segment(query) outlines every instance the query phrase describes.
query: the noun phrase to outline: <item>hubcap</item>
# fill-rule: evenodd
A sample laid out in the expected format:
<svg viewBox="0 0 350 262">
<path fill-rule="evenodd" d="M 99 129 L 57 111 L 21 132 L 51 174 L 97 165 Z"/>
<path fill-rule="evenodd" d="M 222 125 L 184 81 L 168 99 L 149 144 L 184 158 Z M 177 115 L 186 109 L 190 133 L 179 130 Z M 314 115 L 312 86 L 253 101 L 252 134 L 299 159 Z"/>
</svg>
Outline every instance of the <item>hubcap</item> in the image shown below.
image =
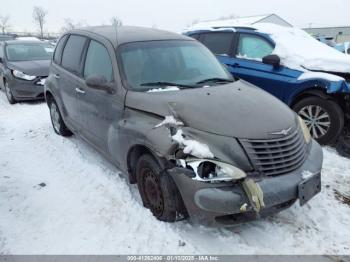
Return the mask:
<svg viewBox="0 0 350 262">
<path fill-rule="evenodd" d="M 59 114 L 58 109 L 55 103 L 51 103 L 50 112 L 51 117 L 53 125 L 56 131 L 59 132 L 60 128 L 60 124 L 59 119 L 60 118 Z"/>
<path fill-rule="evenodd" d="M 146 199 L 149 204 L 152 211 L 156 216 L 158 216 L 162 215 L 164 205 L 162 192 L 159 184 L 159 180 L 152 170 L 148 169 L 144 169 L 143 176 L 143 187 Z"/>
<path fill-rule="evenodd" d="M 311 134 L 313 138 L 318 138 L 322 137 L 329 131 L 331 124 L 330 116 L 329 116 L 328 112 L 323 109 L 322 107 L 315 105 L 309 105 L 304 107 L 298 112 L 299 116 L 303 119 Z"/>
</svg>

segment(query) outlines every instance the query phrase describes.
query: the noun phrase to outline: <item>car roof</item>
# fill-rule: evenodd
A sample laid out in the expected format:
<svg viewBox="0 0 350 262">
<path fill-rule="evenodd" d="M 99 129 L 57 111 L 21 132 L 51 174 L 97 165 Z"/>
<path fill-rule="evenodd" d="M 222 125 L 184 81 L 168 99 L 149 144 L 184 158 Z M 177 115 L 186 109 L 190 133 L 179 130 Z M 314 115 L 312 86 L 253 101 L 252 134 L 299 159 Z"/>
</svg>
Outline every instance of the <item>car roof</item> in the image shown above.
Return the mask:
<svg viewBox="0 0 350 262">
<path fill-rule="evenodd" d="M 162 30 L 151 28 L 132 26 L 95 26 L 91 27 L 86 27 L 78 29 L 71 30 L 70 33 L 78 33 L 89 32 L 103 37 L 110 41 L 116 49 L 120 45 L 125 43 L 134 42 L 144 41 L 167 40 L 188 40 L 193 41 L 193 39 L 183 35 Z"/>
</svg>

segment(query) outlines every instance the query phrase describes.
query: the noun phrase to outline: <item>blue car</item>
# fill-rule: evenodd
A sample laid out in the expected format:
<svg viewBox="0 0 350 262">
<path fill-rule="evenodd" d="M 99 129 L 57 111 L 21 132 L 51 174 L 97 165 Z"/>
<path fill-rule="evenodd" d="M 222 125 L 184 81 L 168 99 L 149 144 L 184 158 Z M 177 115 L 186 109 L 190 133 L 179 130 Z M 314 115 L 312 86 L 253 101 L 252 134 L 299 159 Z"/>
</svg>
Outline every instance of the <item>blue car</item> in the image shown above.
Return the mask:
<svg viewBox="0 0 350 262">
<path fill-rule="evenodd" d="M 272 25 L 269 33 L 263 32 L 264 28 L 270 28 L 267 24 L 260 28 L 245 26 L 214 26 L 206 28 L 194 28 L 187 30 L 184 34 L 193 37 L 209 48 L 227 68 L 234 77 L 247 81 L 267 91 L 288 105 L 301 116 L 307 125 L 313 138 L 322 144 L 334 144 L 350 122 L 350 83 L 350 60 L 343 54 L 319 42 L 301 30 L 283 28 Z M 316 50 L 328 59 L 317 59 Z M 284 45 L 278 46 L 277 40 L 284 41 Z M 289 46 L 294 49 L 295 53 L 288 52 Z M 299 51 L 304 53 L 305 58 L 296 53 Z M 271 36 L 271 32 L 275 33 L 275 39 Z M 304 49 L 302 41 L 305 41 Z"/>
</svg>

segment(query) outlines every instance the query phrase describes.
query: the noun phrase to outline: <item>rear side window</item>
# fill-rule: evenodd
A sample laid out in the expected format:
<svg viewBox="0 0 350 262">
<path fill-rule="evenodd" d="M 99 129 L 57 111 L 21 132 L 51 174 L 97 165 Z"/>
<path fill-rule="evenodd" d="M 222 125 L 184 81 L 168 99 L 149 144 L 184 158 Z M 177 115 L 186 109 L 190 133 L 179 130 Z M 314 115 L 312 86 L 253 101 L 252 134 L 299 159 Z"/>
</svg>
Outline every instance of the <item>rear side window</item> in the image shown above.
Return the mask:
<svg viewBox="0 0 350 262">
<path fill-rule="evenodd" d="M 108 82 L 112 82 L 113 80 L 113 74 L 112 63 L 108 52 L 106 48 L 101 44 L 93 40 L 91 40 L 89 46 L 86 57 L 85 63 L 84 74 L 84 78 L 86 78 L 92 75 L 97 75 L 104 76 Z"/>
<path fill-rule="evenodd" d="M 260 60 L 264 57 L 271 54 L 274 48 L 268 41 L 261 37 L 255 35 L 247 34 L 241 34 L 239 40 L 238 48 L 237 53 L 237 58 L 253 59 Z"/>
<path fill-rule="evenodd" d="M 211 50 L 214 54 L 223 55 L 229 55 L 231 52 L 232 42 L 233 38 L 233 34 L 231 33 L 205 33 L 207 34 L 202 34 L 202 37 L 200 41 Z"/>
<path fill-rule="evenodd" d="M 56 46 L 54 54 L 54 58 L 53 59 L 55 63 L 59 64 L 61 63 L 62 51 L 66 40 L 68 36 L 66 35 L 64 35 L 59 41 Z"/>
<path fill-rule="evenodd" d="M 62 57 L 62 66 L 66 69 L 76 74 L 80 73 L 82 54 L 86 40 L 86 38 L 81 36 L 75 35 L 71 35 L 68 40 L 65 46 Z"/>
</svg>

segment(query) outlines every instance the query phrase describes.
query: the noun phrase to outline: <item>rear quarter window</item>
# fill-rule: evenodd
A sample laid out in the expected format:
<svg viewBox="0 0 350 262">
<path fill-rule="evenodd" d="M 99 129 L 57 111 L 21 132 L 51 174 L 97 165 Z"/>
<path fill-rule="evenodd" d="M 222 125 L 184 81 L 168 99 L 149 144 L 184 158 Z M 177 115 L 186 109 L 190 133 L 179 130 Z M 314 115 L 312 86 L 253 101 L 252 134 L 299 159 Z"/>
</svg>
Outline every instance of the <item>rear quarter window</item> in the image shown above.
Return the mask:
<svg viewBox="0 0 350 262">
<path fill-rule="evenodd" d="M 80 74 L 82 61 L 82 53 L 85 46 L 85 44 L 87 40 L 85 37 L 76 35 L 70 35 L 64 48 L 64 50 L 62 56 L 62 67 L 75 74 Z"/>
<path fill-rule="evenodd" d="M 53 59 L 56 64 L 60 64 L 61 62 L 62 53 L 65 43 L 67 39 L 68 35 L 64 35 L 63 38 L 62 36 L 56 46 Z"/>
</svg>

